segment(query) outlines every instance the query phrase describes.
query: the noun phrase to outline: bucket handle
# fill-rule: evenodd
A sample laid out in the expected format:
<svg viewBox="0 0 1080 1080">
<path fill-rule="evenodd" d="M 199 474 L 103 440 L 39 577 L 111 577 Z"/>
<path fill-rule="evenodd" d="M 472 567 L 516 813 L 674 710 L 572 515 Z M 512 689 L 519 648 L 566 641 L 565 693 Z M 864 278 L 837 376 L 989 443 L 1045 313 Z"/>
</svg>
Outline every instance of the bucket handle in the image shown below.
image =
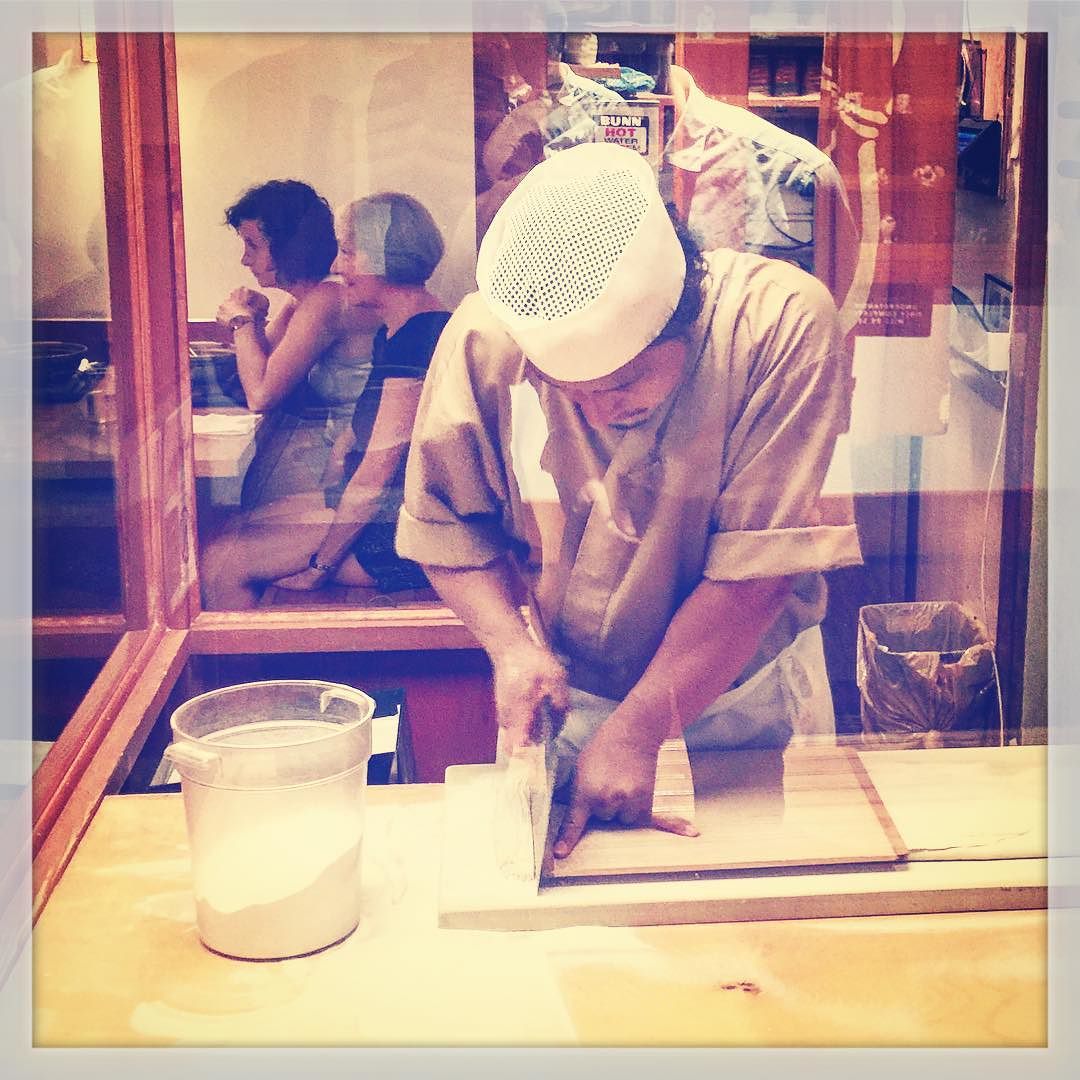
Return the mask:
<svg viewBox="0 0 1080 1080">
<path fill-rule="evenodd" d="M 209 785 L 220 776 L 221 766 L 220 754 L 190 743 L 174 743 L 165 748 L 164 756 L 171 760 L 182 776 Z"/>
<path fill-rule="evenodd" d="M 375 706 L 374 700 L 361 691 L 344 687 L 336 687 L 321 692 L 319 700 L 319 713 L 325 713 L 330 703 L 335 700 L 344 701 L 360 706 L 362 710 L 367 711 L 369 716 L 373 713 Z M 353 727 L 363 723 L 363 718 L 342 726 L 346 727 Z"/>
</svg>

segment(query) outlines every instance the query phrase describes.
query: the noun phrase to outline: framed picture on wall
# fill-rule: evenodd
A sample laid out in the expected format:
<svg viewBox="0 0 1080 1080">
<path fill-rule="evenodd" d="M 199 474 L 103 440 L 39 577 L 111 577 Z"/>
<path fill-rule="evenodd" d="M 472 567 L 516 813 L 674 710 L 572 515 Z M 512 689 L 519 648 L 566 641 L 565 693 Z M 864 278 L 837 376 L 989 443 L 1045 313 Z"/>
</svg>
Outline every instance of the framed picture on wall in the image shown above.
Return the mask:
<svg viewBox="0 0 1080 1080">
<path fill-rule="evenodd" d="M 1011 284 L 987 272 L 984 276 L 983 305 L 983 321 L 990 332 L 1003 332 L 1009 330 L 1012 307 L 1012 298 L 1013 288 Z"/>
</svg>

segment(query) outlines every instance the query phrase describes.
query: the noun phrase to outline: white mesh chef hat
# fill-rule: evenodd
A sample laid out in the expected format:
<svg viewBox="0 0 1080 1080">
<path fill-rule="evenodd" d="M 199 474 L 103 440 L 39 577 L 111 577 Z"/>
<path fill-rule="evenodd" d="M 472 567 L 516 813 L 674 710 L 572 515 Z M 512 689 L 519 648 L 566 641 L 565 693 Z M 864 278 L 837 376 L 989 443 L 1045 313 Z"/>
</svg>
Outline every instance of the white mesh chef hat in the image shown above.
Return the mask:
<svg viewBox="0 0 1080 1080">
<path fill-rule="evenodd" d="M 684 253 L 661 198 L 651 166 L 636 150 L 598 142 L 571 147 L 536 165 L 500 207 L 483 239 L 478 255 L 477 279 L 481 295 L 529 359 L 545 375 L 567 382 L 597 379 L 620 368 L 655 340 L 678 306 L 686 271 Z"/>
</svg>

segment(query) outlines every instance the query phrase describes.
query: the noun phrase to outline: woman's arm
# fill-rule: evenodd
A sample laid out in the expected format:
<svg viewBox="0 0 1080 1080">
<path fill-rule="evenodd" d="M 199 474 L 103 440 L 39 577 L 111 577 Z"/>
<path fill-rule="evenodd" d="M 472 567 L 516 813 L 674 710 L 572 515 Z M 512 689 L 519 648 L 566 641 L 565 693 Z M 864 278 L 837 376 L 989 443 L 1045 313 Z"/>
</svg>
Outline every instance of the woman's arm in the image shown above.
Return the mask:
<svg viewBox="0 0 1080 1080">
<path fill-rule="evenodd" d="M 276 320 L 267 331 L 258 317 L 243 323 L 233 331 L 239 378 L 244 389 L 249 408 L 257 412 L 268 410 L 279 404 L 306 375 L 322 352 L 330 345 L 339 333 L 342 301 L 341 286 L 333 282 L 321 282 L 298 302 L 286 320 Z"/>
<path fill-rule="evenodd" d="M 323 489 L 337 486 L 343 481 L 346 457 L 355 446 L 356 442 L 355 434 L 350 426 L 345 428 L 339 436 L 334 440 L 321 480 Z"/>
<path fill-rule="evenodd" d="M 347 556 L 358 533 L 369 521 L 380 504 L 380 498 L 397 471 L 408 449 L 422 386 L 421 379 L 392 378 L 384 381 L 380 402 L 368 443 L 358 467 L 345 488 L 333 519 L 314 555 L 314 567 L 276 583 L 287 588 L 314 588 L 323 583 Z"/>
</svg>

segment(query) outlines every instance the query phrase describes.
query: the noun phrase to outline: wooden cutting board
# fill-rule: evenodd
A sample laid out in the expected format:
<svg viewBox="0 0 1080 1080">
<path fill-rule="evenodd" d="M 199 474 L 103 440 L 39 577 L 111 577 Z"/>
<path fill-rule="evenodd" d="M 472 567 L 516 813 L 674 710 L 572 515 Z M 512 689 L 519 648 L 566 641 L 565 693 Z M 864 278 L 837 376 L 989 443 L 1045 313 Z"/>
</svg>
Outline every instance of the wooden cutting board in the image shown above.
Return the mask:
<svg viewBox="0 0 1080 1080">
<path fill-rule="evenodd" d="M 628 828 L 597 823 L 588 830 L 569 857 L 545 862 L 544 877 L 552 880 L 745 869 L 892 862 L 905 857 L 908 852 L 855 752 L 835 747 L 717 752 L 696 755 L 692 766 L 697 837 L 684 837 L 650 828 Z M 553 829 L 557 829 L 564 807 L 553 806 Z"/>
<path fill-rule="evenodd" d="M 823 860 L 849 850 L 865 860 L 874 854 L 864 840 L 873 833 L 864 814 L 879 800 L 864 787 L 864 806 L 840 820 L 835 802 L 859 805 L 850 792 L 822 790 L 821 770 L 836 771 L 837 761 L 790 748 L 784 758 L 783 799 L 778 798 L 775 767 L 767 784 L 765 773 L 738 766 L 747 759 L 717 751 L 692 755 L 699 790 L 695 820 L 715 845 L 724 830 L 735 835 L 732 842 L 760 863 L 765 848 L 752 849 L 745 835 L 751 828 L 762 842 L 775 828 L 780 803 L 791 824 L 827 830 L 810 837 L 813 854 L 796 864 L 707 871 L 680 866 L 678 871 L 569 878 L 544 878 L 539 887 L 506 877 L 495 864 L 492 826 L 498 770 L 493 764 L 449 767 L 443 792 L 443 825 L 439 895 L 439 926 L 491 930 L 545 929 L 589 925 L 621 926 L 1040 908 L 1047 903 L 1047 861 L 1044 848 L 1037 857 L 1015 858 L 1006 851 L 992 858 L 966 859 L 964 851 L 986 849 L 1002 826 L 999 814 L 986 835 L 968 835 L 976 822 L 956 820 L 958 812 L 976 801 L 1011 800 L 1010 828 L 1017 813 L 1025 821 L 1045 811 L 1045 767 L 1029 760 L 1044 748 L 968 748 L 944 770 L 938 765 L 945 751 L 877 752 L 848 764 L 847 777 L 861 780 L 861 765 L 868 760 L 889 789 L 887 805 L 912 847 L 909 858 L 896 857 L 905 848 L 879 816 L 883 841 L 873 841 L 880 860 L 813 866 L 806 859 Z M 907 824 L 924 804 L 938 807 L 933 817 L 918 816 L 918 837 L 907 838 Z M 730 815 L 716 815 L 711 804 L 727 799 Z M 849 823 L 862 839 L 844 838 Z"/>
</svg>

